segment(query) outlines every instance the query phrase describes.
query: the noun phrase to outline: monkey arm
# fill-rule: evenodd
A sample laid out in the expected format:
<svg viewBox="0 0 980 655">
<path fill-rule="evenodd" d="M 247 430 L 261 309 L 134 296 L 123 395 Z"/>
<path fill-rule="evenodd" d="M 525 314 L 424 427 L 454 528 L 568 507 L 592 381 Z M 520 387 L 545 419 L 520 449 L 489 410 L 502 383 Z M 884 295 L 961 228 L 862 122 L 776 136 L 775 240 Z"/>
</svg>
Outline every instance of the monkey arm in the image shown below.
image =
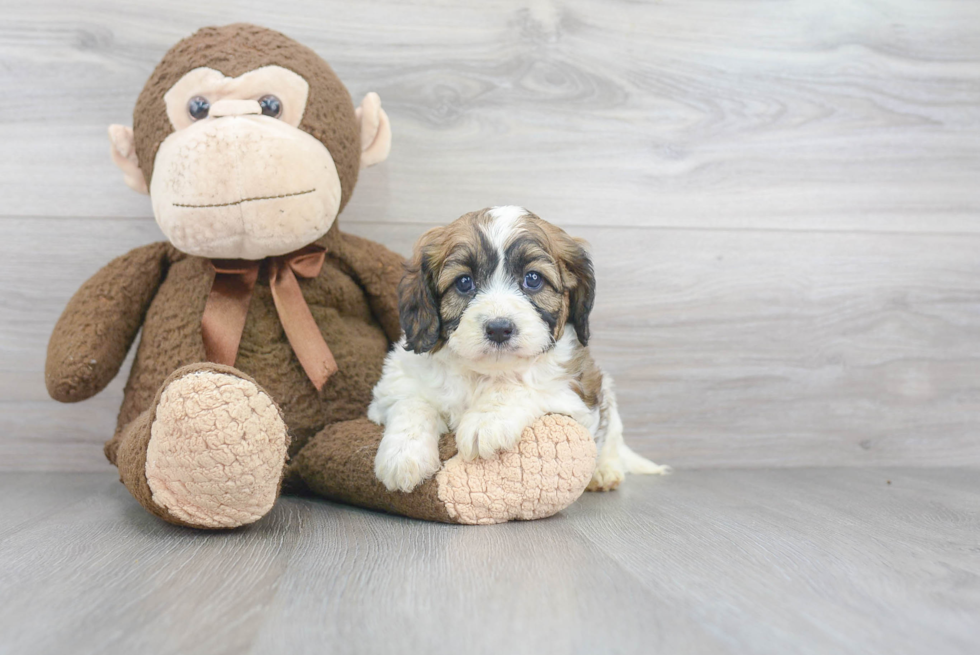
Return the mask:
<svg viewBox="0 0 980 655">
<path fill-rule="evenodd" d="M 401 330 L 398 307 L 397 287 L 404 271 L 404 257 L 379 244 L 360 237 L 342 233 L 342 245 L 338 250 L 337 255 L 350 271 L 365 292 L 372 311 L 392 343 L 397 342 L 401 336 Z"/>
<path fill-rule="evenodd" d="M 170 245 L 164 241 L 137 248 L 110 262 L 82 285 L 69 302 L 57 323 L 49 342 L 45 370 L 45 380 L 49 394 L 60 402 L 75 402 L 87 399 L 102 390 L 116 375 L 144 319 L 147 310 L 167 270 Z"/>
</svg>

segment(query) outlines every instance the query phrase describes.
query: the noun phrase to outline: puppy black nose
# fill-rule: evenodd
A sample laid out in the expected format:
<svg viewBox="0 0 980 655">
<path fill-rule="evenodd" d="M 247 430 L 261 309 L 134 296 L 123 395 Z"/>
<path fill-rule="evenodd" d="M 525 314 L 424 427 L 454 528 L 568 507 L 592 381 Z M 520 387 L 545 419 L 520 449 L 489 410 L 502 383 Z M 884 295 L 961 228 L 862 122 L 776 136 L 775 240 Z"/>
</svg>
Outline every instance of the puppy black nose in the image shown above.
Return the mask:
<svg viewBox="0 0 980 655">
<path fill-rule="evenodd" d="M 494 318 L 487 322 L 485 326 L 485 331 L 488 339 L 496 343 L 501 344 L 510 339 L 514 332 L 515 326 L 513 322 L 508 319 L 502 318 Z"/>
</svg>

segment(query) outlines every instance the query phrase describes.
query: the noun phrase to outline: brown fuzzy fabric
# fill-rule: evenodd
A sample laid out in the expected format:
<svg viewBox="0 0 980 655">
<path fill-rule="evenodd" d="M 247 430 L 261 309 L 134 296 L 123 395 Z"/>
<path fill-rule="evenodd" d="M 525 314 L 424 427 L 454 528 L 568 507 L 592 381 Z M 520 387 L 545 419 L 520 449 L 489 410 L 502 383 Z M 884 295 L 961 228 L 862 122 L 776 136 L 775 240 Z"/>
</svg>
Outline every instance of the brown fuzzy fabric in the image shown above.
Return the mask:
<svg viewBox="0 0 980 655">
<path fill-rule="evenodd" d="M 438 484 L 434 476 L 410 493 L 388 491 L 377 479 L 374 472 L 374 461 L 383 433 L 383 427 L 364 418 L 328 426 L 313 438 L 287 466 L 286 489 L 307 490 L 321 496 L 345 503 L 420 519 L 444 522 L 455 522 L 438 496 Z M 453 434 L 446 434 L 440 441 L 440 458 L 443 462 L 456 454 Z"/>
<path fill-rule="evenodd" d="M 339 231 L 336 226 L 316 242 L 326 248 L 327 257 L 318 278 L 299 280 L 305 298 L 340 369 L 319 392 L 314 388 L 289 345 L 271 297 L 267 278 L 261 275 L 253 293 L 235 367 L 251 377 L 279 404 L 292 436 L 291 455 L 297 452 L 309 438 L 327 425 L 364 416 L 390 343 L 400 337 L 395 289 L 402 270 L 402 257 L 377 244 Z M 165 244 L 155 244 L 135 250 L 130 256 L 141 257 L 138 253 L 166 247 L 166 273 L 159 287 L 139 291 L 154 298 L 143 321 L 143 331 L 126 388 L 114 438 L 105 449 L 110 461 L 115 462 L 116 443 L 131 421 L 153 407 L 158 390 L 171 373 L 180 367 L 205 361 L 201 331 L 201 318 L 214 274 L 209 260 L 184 254 Z M 101 314 L 99 323 L 82 327 L 64 317 L 52 337 L 52 348 L 88 353 L 97 346 L 102 325 L 138 320 L 140 316 Z M 131 274 L 127 258 L 119 258 L 98 274 L 106 286 L 123 285 Z M 78 292 L 69 307 L 100 306 L 87 285 Z M 71 370 L 53 372 L 52 381 L 68 374 L 68 382 L 58 383 L 69 388 L 79 385 L 70 376 Z M 62 324 L 73 327 L 70 334 L 60 329 Z M 102 388 L 112 376 L 100 380 Z"/>
<path fill-rule="evenodd" d="M 360 131 L 350 94 L 328 64 L 311 49 L 276 31 L 248 24 L 234 24 L 222 27 L 206 27 L 179 42 L 169 50 L 149 78 L 137 101 L 134 114 L 135 151 L 148 187 L 151 181 L 155 157 L 160 143 L 173 131 L 163 98 L 164 94 L 189 71 L 202 67 L 212 68 L 229 77 L 235 77 L 266 65 L 278 65 L 297 73 L 309 83 L 309 95 L 300 128 L 321 141 L 333 157 L 341 183 L 342 193 L 339 212 L 345 207 L 355 186 L 360 165 Z"/>
<path fill-rule="evenodd" d="M 132 251 L 114 260 L 83 284 L 68 304 L 56 325 L 48 347 L 45 370 L 46 386 L 52 398 L 62 402 L 77 402 L 89 398 L 105 387 L 117 374 L 142 324 L 147 310 L 166 272 L 169 255 L 175 250 L 167 243 L 157 243 Z"/>
</svg>

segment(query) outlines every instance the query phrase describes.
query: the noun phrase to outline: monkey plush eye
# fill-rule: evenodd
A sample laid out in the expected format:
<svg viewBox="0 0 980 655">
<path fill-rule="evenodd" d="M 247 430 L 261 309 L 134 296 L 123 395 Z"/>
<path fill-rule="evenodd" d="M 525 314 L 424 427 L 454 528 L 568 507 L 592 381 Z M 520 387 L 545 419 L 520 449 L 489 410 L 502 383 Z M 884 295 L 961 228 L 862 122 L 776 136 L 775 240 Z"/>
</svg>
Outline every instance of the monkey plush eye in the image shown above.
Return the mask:
<svg viewBox="0 0 980 655">
<path fill-rule="evenodd" d="M 189 100 L 187 107 L 189 115 L 195 120 L 200 120 L 205 118 L 208 116 L 210 105 L 209 101 L 205 98 L 201 96 L 195 96 Z"/>
<path fill-rule="evenodd" d="M 532 291 L 540 290 L 543 284 L 543 278 L 539 272 L 531 271 L 524 276 L 523 285 L 525 289 Z"/>
<path fill-rule="evenodd" d="M 259 103 L 263 115 L 269 116 L 277 119 L 282 113 L 282 107 L 281 102 L 275 95 L 267 95 L 259 99 Z"/>
<path fill-rule="evenodd" d="M 466 275 L 464 275 L 456 279 L 455 285 L 457 290 L 462 294 L 467 294 L 474 290 L 475 286 L 471 277 Z"/>
</svg>

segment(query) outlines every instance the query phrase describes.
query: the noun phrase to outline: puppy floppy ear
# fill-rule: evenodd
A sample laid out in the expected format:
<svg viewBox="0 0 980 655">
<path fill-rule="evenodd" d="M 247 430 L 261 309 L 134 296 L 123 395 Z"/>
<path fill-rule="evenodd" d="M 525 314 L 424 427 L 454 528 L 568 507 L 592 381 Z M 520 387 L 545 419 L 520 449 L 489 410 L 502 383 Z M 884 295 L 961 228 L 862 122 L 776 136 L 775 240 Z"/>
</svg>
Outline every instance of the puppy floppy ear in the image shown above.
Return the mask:
<svg viewBox="0 0 980 655">
<path fill-rule="evenodd" d="M 433 350 L 439 342 L 441 330 L 441 319 L 439 311 L 439 301 L 435 282 L 436 272 L 433 268 L 432 244 L 441 232 L 442 228 L 433 228 L 424 234 L 416 245 L 411 261 L 406 264 L 406 272 L 399 285 L 398 290 L 400 323 L 406 337 L 406 349 L 420 354 Z"/>
<path fill-rule="evenodd" d="M 593 265 L 584 240 L 574 239 L 564 234 L 560 244 L 559 258 L 562 262 L 563 272 L 563 282 L 568 293 L 568 322 L 574 326 L 578 339 L 582 345 L 587 345 L 589 338 L 589 316 L 592 310 L 595 296 L 595 279 Z"/>
</svg>

